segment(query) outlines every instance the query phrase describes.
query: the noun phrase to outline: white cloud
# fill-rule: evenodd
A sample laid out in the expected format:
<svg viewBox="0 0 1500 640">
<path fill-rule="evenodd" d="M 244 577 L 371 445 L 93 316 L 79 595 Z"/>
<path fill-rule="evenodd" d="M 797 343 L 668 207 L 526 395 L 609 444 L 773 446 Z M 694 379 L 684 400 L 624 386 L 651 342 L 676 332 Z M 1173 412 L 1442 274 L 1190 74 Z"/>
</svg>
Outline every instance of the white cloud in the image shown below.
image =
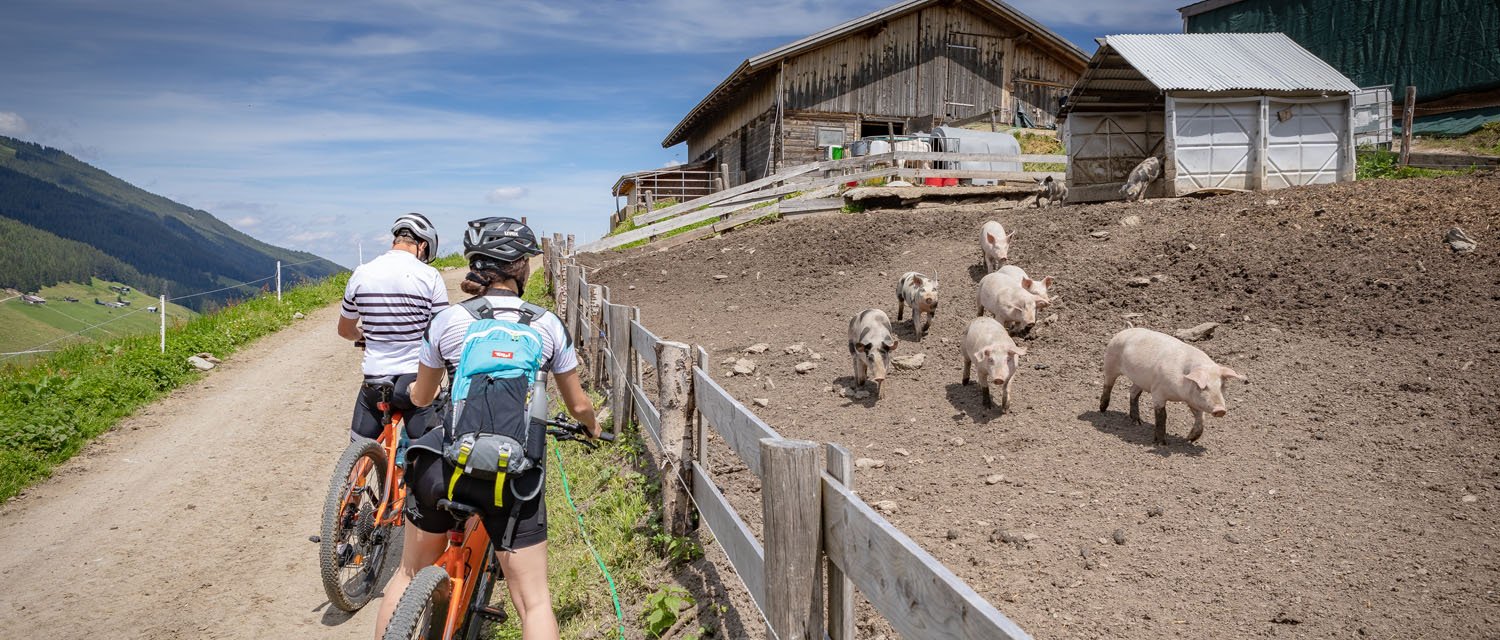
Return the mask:
<svg viewBox="0 0 1500 640">
<path fill-rule="evenodd" d="M 673 159 L 666 162 L 661 166 L 664 168 L 671 168 L 675 167 L 680 166 L 685 163 L 677 159 Z"/>
<path fill-rule="evenodd" d="M 27 122 L 18 113 L 10 112 L 0 111 L 0 134 L 11 136 L 19 136 L 27 133 L 29 129 Z"/>
<path fill-rule="evenodd" d="M 261 224 L 261 219 L 254 216 L 246 216 L 231 221 L 232 226 L 243 229 L 249 228 L 253 228 Z"/>
<path fill-rule="evenodd" d="M 305 231 L 288 236 L 286 240 L 295 245 L 305 245 L 331 239 L 338 235 L 336 232 L 328 230 L 323 230 L 319 231 Z"/>
<path fill-rule="evenodd" d="M 486 201 L 493 204 L 519 199 L 527 195 L 529 191 L 526 187 L 516 186 L 507 186 L 493 189 L 486 196 Z"/>
</svg>

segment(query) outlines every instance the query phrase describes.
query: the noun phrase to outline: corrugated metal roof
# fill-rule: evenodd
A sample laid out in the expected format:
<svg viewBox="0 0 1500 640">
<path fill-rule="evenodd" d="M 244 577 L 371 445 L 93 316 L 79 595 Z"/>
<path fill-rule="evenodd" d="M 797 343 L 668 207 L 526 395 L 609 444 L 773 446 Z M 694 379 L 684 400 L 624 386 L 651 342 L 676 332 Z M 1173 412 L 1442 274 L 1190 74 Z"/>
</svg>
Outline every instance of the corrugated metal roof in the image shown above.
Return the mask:
<svg viewBox="0 0 1500 640">
<path fill-rule="evenodd" d="M 1216 91 L 1231 90 L 1356 92 L 1359 88 L 1340 72 L 1281 33 L 1263 33 L 1251 34 L 1208 34 L 1113 35 L 1102 39 L 1101 44 L 1112 48 L 1161 90 L 1193 90 Z"/>
</svg>

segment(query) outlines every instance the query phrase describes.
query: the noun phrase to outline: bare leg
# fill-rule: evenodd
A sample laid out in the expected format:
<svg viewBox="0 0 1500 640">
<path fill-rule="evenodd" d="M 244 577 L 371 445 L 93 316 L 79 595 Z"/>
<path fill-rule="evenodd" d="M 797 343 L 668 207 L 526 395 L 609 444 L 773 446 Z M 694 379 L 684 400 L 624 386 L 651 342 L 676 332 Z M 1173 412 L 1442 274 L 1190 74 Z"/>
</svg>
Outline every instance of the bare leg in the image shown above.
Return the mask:
<svg viewBox="0 0 1500 640">
<path fill-rule="evenodd" d="M 1165 403 L 1158 403 L 1155 407 L 1155 421 L 1154 444 L 1166 445 L 1166 417 L 1167 415 Z"/>
<path fill-rule="evenodd" d="M 558 627 L 553 610 L 547 580 L 547 544 L 545 542 L 512 552 L 497 551 L 496 555 L 504 574 L 507 587 L 520 618 L 523 638 L 527 640 L 557 639 L 559 635 Z"/>
<path fill-rule="evenodd" d="M 1139 399 L 1144 390 L 1141 386 L 1132 384 L 1130 398 L 1130 406 L 1129 415 L 1132 421 L 1138 424 L 1141 422 L 1139 411 Z"/>
<path fill-rule="evenodd" d="M 1194 426 L 1187 437 L 1190 442 L 1196 442 L 1201 436 L 1203 432 L 1204 426 L 1203 412 L 1193 408 L 1192 412 L 1195 422 Z"/>
<path fill-rule="evenodd" d="M 402 595 L 412 579 L 422 569 L 433 564 L 446 546 L 446 535 L 425 532 L 408 522 L 403 529 L 404 541 L 400 566 L 385 586 L 379 609 L 377 613 L 375 639 L 380 640 L 384 636 L 386 628 Z"/>
</svg>

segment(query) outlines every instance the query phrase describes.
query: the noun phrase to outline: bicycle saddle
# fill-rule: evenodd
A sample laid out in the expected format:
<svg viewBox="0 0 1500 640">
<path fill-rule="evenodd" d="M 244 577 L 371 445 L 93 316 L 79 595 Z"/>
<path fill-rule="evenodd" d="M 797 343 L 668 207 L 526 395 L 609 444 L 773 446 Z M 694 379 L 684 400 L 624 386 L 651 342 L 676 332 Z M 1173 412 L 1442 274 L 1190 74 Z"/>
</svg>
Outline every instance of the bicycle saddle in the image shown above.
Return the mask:
<svg viewBox="0 0 1500 640">
<path fill-rule="evenodd" d="M 455 516 L 460 523 L 477 513 L 478 509 L 474 507 L 446 499 L 440 499 L 437 504 L 438 508 L 447 510 Z"/>
<path fill-rule="evenodd" d="M 364 379 L 364 385 L 373 389 L 381 389 L 394 390 L 396 380 L 396 376 L 392 375 L 366 375 Z"/>
</svg>

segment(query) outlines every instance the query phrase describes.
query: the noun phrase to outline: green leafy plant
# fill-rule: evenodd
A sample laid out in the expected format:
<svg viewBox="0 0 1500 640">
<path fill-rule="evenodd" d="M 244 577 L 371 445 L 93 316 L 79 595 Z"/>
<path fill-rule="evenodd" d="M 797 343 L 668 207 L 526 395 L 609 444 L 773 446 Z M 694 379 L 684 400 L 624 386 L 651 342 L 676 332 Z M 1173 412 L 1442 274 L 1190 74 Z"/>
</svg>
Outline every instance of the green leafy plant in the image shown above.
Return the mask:
<svg viewBox="0 0 1500 640">
<path fill-rule="evenodd" d="M 663 532 L 657 532 L 651 539 L 653 545 L 660 554 L 670 562 L 674 564 L 681 564 L 693 561 L 702 557 L 704 553 L 702 547 L 688 537 L 678 536 Z"/>
<path fill-rule="evenodd" d="M 1465 175 L 1473 172 L 1474 168 L 1454 171 L 1399 166 L 1399 153 L 1364 147 L 1357 152 L 1356 180 L 1427 178 L 1454 175 Z"/>
<path fill-rule="evenodd" d="M 663 588 L 648 596 L 643 614 L 647 635 L 652 638 L 660 638 L 677 623 L 683 610 L 694 605 L 695 601 L 687 591 L 679 586 L 672 585 Z"/>
</svg>

